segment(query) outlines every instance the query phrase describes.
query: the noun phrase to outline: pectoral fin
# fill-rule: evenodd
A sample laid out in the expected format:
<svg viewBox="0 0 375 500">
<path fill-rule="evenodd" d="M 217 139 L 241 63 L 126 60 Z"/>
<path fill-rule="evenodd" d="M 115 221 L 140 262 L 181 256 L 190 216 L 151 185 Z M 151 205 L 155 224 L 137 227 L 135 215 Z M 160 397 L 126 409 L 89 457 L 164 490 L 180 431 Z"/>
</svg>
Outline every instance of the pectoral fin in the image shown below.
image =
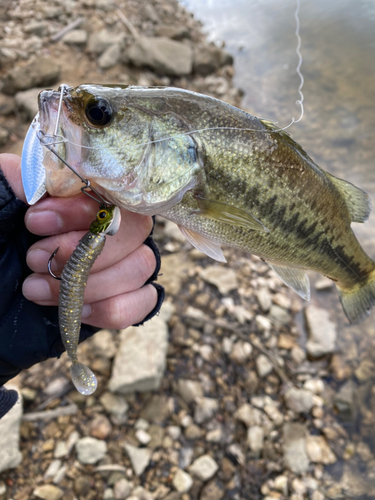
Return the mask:
<svg viewBox="0 0 375 500">
<path fill-rule="evenodd" d="M 268 262 L 269 265 L 283 282 L 292 289 L 305 300 L 310 300 L 310 288 L 309 279 L 305 271 L 301 269 L 296 268 L 287 266 L 278 265 Z"/>
<path fill-rule="evenodd" d="M 253 230 L 269 232 L 269 230 L 257 219 L 250 213 L 246 211 L 224 203 L 206 199 L 196 195 L 196 199 L 200 210 L 200 214 L 208 218 L 221 222 Z"/>
<path fill-rule="evenodd" d="M 191 230 L 179 225 L 178 226 L 183 234 L 194 247 L 207 255 L 217 261 L 226 263 L 227 262 L 224 256 L 220 245 L 213 242 L 209 240 L 203 236 Z"/>
</svg>

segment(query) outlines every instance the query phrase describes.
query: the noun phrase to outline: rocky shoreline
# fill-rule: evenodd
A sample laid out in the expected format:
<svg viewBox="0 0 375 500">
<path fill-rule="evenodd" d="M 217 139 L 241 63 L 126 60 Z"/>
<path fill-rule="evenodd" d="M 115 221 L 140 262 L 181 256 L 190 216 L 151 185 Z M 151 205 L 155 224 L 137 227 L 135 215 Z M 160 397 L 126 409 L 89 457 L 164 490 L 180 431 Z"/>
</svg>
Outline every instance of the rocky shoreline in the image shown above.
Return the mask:
<svg viewBox="0 0 375 500">
<path fill-rule="evenodd" d="M 336 353 L 338 331 L 327 311 L 305 303 L 282 284 L 265 263 L 234 250 L 225 250 L 228 265 L 217 264 L 190 246 L 175 225 L 158 218 L 154 235 L 163 255 L 160 282 L 166 287 L 167 299 L 160 315 L 142 327 L 118 332 L 103 330 L 80 346 L 79 357 L 98 374 L 98 391 L 87 399 L 71 388 L 68 357 L 49 360 L 24 372 L 15 381 L 23 400 L 0 424 L 0 499 L 89 500 L 104 499 L 153 500 L 241 500 L 375 498 L 373 445 L 363 443 L 351 422 L 356 420 L 362 435 L 372 435 L 373 423 L 371 377 L 374 365 L 366 358 L 356 365 L 354 353 Z M 174 0 L 130 1 L 113 2 L 105 0 L 62 1 L 20 0 L 0 5 L 0 145 L 3 151 L 20 152 L 27 127 L 36 112 L 36 96 L 39 89 L 65 82 L 75 86 L 86 81 L 146 85 L 172 85 L 208 94 L 240 106 L 242 92 L 232 86 L 233 58 L 222 49 L 206 42 L 200 24 Z M 319 293 L 327 297 L 332 283 L 323 279 L 314 284 Z M 354 419 L 357 405 L 361 408 L 361 421 Z M 367 473 L 368 483 L 361 482 L 363 471 Z"/>
</svg>

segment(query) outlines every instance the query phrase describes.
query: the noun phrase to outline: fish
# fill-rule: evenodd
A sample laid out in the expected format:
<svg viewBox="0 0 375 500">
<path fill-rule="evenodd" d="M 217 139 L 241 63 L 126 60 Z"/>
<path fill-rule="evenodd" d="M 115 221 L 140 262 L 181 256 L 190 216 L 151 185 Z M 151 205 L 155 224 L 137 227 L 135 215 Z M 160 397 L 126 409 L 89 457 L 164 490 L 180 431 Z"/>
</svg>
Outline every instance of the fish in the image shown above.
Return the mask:
<svg viewBox="0 0 375 500">
<path fill-rule="evenodd" d="M 59 295 L 58 313 L 60 333 L 63 344 L 72 363 L 70 370 L 72 381 L 78 391 L 84 395 L 91 395 L 97 388 L 97 378 L 90 368 L 83 364 L 78 362 L 77 351 L 81 326 L 81 319 L 83 304 L 83 297 L 88 277 L 93 264 L 104 248 L 106 236 L 115 234 L 120 226 L 121 214 L 119 207 L 113 206 L 101 206 L 94 221 L 91 223 L 89 231 L 82 237 L 62 271 Z"/>
<path fill-rule="evenodd" d="M 375 263 L 363 250 L 351 227 L 352 222 L 363 223 L 368 219 L 371 209 L 371 199 L 362 189 L 323 170 L 290 135 L 269 121 L 259 118 L 215 98 L 179 88 L 84 84 L 75 88 L 65 87 L 57 130 L 66 140 L 55 146 L 72 167 L 111 203 L 134 212 L 147 215 L 160 215 L 176 223 L 193 246 L 220 262 L 226 262 L 221 246 L 226 245 L 257 255 L 268 264 L 285 284 L 307 301 L 310 296 L 310 286 L 306 270 L 313 270 L 329 278 L 335 283 L 343 309 L 350 323 L 355 324 L 367 319 L 375 302 Z M 46 189 L 53 196 L 71 196 L 78 187 L 70 171 L 45 148 L 43 161 L 46 167 Z M 50 90 L 41 92 L 38 99 L 41 130 L 50 135 L 55 126 L 60 92 Z"/>
</svg>

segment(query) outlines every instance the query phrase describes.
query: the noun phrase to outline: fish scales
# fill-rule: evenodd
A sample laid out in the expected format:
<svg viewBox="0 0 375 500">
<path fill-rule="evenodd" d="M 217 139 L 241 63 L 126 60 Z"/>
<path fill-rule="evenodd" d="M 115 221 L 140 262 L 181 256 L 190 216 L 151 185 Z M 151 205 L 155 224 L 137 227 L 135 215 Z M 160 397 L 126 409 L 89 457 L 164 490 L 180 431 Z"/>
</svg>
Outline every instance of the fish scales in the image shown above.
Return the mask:
<svg viewBox="0 0 375 500">
<path fill-rule="evenodd" d="M 135 212 L 147 215 L 159 214 L 178 224 L 185 235 L 197 248 L 220 261 L 226 261 L 220 245 L 229 245 L 257 255 L 267 261 L 284 282 L 305 298 L 309 298 L 309 283 L 304 271 L 310 269 L 326 275 L 336 283 L 344 310 L 349 320 L 354 323 L 365 319 L 375 301 L 375 263 L 361 247 L 350 227 L 352 222 L 366 222 L 371 209 L 369 198 L 362 190 L 323 171 L 286 132 L 278 130 L 275 124 L 257 118 L 217 99 L 181 89 L 120 86 L 82 85 L 66 92 L 63 98 L 61 129 L 67 140 L 64 146 L 69 157 L 76 160 L 73 166 L 113 203 Z M 59 95 L 42 92 L 39 103 L 41 129 L 51 130 L 50 111 Z M 55 177 L 47 189 L 51 195 L 72 195 L 64 185 L 62 172 L 60 181 Z M 72 143 L 83 145 L 80 154 L 73 148 Z"/>
</svg>

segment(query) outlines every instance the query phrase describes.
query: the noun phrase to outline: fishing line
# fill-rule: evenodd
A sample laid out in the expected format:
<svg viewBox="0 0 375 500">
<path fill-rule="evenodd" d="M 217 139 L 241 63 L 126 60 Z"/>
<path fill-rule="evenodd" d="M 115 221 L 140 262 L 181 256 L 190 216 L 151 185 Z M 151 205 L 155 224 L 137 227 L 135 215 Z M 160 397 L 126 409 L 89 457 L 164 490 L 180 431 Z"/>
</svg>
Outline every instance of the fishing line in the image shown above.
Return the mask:
<svg viewBox="0 0 375 500">
<path fill-rule="evenodd" d="M 294 124 L 300 122 L 304 115 L 304 108 L 303 104 L 304 100 L 304 96 L 302 90 L 304 83 L 304 78 L 301 69 L 303 58 L 300 50 L 302 42 L 300 35 L 300 21 L 299 17 L 300 7 L 300 0 L 296 0 L 296 8 L 294 14 L 296 25 L 295 34 L 297 41 L 296 53 L 298 57 L 298 63 L 296 69 L 297 74 L 301 80 L 298 88 L 298 92 L 300 97 L 295 103 L 300 106 L 300 117 L 296 120 L 293 116 L 290 123 L 286 126 L 281 128 L 270 130 L 262 130 L 249 128 L 231 127 L 208 127 L 204 128 L 168 136 L 168 137 L 142 143 L 133 144 L 133 147 L 139 147 L 159 143 L 184 136 L 207 131 L 220 130 L 247 131 L 262 133 L 272 133 L 284 131 Z M 99 151 L 103 149 L 102 147 L 86 146 L 72 141 L 62 136 L 57 134 L 58 126 L 62 104 L 63 92 L 62 88 L 60 95 L 58 114 L 55 125 L 55 129 L 53 137 L 59 139 L 59 141 L 65 142 L 84 149 L 96 150 Z M 106 150 L 113 151 L 122 149 L 117 147 L 114 148 L 110 147 Z M 53 145 L 59 143 L 56 141 Z M 272 123 L 278 123 L 276 122 L 269 121 Z M 69 87 L 64 85 L 64 87 Z"/>
</svg>

